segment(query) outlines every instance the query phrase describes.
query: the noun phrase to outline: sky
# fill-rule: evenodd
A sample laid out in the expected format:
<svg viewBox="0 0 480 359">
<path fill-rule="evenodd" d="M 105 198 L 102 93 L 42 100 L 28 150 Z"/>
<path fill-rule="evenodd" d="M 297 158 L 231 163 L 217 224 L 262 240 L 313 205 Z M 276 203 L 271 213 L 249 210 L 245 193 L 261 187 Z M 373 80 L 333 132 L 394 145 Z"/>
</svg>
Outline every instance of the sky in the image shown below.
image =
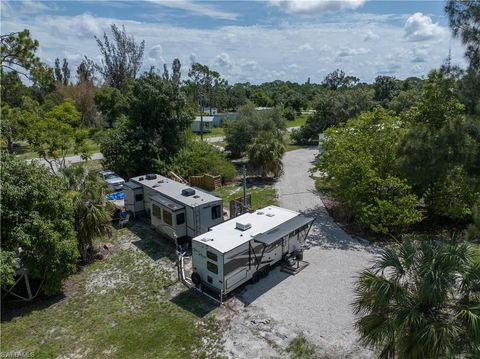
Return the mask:
<svg viewBox="0 0 480 359">
<path fill-rule="evenodd" d="M 1 1 L 1 34 L 28 29 L 40 44 L 38 56 L 49 65 L 53 65 L 55 58 L 66 58 L 74 69 L 85 55 L 99 63 L 101 59 L 95 39 L 109 33 L 111 24 L 124 25 L 127 33 L 134 36 L 137 41 L 145 40 L 145 53 L 142 70 L 148 70 L 152 65 L 161 70 L 164 63 L 171 64 L 174 58 L 179 58 L 182 64 L 183 78 L 192 62 L 200 62 L 217 71 L 231 83 L 240 82 L 260 83 L 277 80 L 306 82 L 309 77 L 312 82 L 321 82 L 326 75 L 338 68 L 367 82 L 371 82 L 376 76 L 387 75 L 402 79 L 411 76 L 425 77 L 431 69 L 441 66 L 450 52 L 454 63 L 464 66 L 462 43 L 452 37 L 444 11 L 445 1 L 424 1 L 323 0 L 219 1 L 158 0 L 142 1 L 30 1 Z"/>
</svg>

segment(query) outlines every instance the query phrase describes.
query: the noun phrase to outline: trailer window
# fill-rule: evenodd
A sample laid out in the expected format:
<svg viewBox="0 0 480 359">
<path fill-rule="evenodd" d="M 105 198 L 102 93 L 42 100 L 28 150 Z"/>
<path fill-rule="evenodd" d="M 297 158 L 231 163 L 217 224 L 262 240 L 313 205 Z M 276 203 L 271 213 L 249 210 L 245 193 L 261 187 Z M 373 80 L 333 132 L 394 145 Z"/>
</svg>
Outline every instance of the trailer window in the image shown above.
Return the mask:
<svg viewBox="0 0 480 359">
<path fill-rule="evenodd" d="M 154 217 L 161 219 L 161 212 L 160 207 L 156 206 L 158 205 L 152 204 L 152 212 Z"/>
<path fill-rule="evenodd" d="M 214 261 L 217 261 L 218 259 L 217 254 L 213 253 L 214 252 L 207 251 L 207 253 L 206 253 L 208 258 Z"/>
<path fill-rule="evenodd" d="M 211 207 L 211 214 L 212 219 L 216 219 L 220 218 L 221 214 L 221 207 L 220 205 L 216 205 L 216 206 Z"/>
<path fill-rule="evenodd" d="M 164 222 L 169 225 L 172 225 L 172 214 L 169 212 L 165 210 L 162 210 L 163 216 L 163 222 Z"/>
<path fill-rule="evenodd" d="M 135 196 L 135 200 L 136 202 L 143 201 L 143 194 L 136 194 Z"/>
<path fill-rule="evenodd" d="M 183 213 L 181 213 L 176 215 L 176 224 L 179 225 L 184 224 L 185 222 L 185 214 Z"/>
<path fill-rule="evenodd" d="M 208 261 L 207 262 L 207 267 L 208 271 L 209 271 L 215 274 L 218 274 L 218 266 L 215 264 Z"/>
</svg>

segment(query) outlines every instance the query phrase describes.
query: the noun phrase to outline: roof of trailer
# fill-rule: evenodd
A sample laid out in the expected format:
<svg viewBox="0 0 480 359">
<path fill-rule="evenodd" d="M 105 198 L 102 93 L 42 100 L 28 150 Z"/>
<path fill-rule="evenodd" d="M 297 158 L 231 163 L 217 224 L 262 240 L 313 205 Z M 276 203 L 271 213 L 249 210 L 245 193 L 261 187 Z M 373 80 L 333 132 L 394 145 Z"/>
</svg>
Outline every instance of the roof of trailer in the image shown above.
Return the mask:
<svg viewBox="0 0 480 359">
<path fill-rule="evenodd" d="M 285 229 L 287 235 L 292 230 L 312 221 L 312 219 L 308 218 L 297 212 L 276 206 L 270 206 L 251 213 L 247 213 L 213 227 L 210 231 L 203 234 L 192 239 L 194 241 L 204 243 L 222 253 L 225 253 L 249 241 L 254 238 L 258 241 L 267 244 L 277 239 L 284 230 L 277 228 L 288 221 L 291 225 Z M 243 231 L 237 228 L 237 222 L 247 223 L 252 226 L 248 229 Z"/>
<path fill-rule="evenodd" d="M 165 177 L 157 174 L 155 179 L 147 179 L 146 175 L 131 178 L 130 180 L 149 188 L 177 202 L 181 203 L 190 207 L 194 207 L 212 202 L 221 201 L 221 198 L 214 196 L 211 194 L 201 190 Z M 190 196 L 184 196 L 181 191 L 185 189 L 195 189 L 195 194 Z"/>
</svg>

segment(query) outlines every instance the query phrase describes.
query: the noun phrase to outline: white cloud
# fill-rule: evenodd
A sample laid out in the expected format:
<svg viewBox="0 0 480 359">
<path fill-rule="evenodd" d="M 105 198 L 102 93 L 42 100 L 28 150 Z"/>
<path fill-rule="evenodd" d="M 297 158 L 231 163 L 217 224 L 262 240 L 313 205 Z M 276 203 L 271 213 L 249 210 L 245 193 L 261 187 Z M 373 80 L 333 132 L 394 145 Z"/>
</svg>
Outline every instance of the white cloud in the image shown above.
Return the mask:
<svg viewBox="0 0 480 359">
<path fill-rule="evenodd" d="M 331 11 L 337 11 L 347 9 L 355 9 L 363 5 L 367 0 L 271 0 L 270 3 L 271 5 L 279 7 L 286 12 L 292 14 L 309 15 L 313 15 L 317 13 Z"/>
<path fill-rule="evenodd" d="M 227 68 L 232 66 L 232 63 L 230 57 L 228 53 L 219 53 L 215 58 L 215 64 L 221 67 Z"/>
<path fill-rule="evenodd" d="M 237 14 L 230 12 L 220 10 L 216 8 L 205 3 L 196 3 L 192 1 L 182 0 L 146 0 L 154 4 L 166 7 L 184 10 L 192 14 L 213 18 L 227 20 L 235 20 L 238 16 Z"/>
<path fill-rule="evenodd" d="M 309 51 L 313 50 L 313 48 L 309 43 L 305 43 L 297 48 L 299 49 L 297 50 L 304 51 Z"/>
<path fill-rule="evenodd" d="M 450 40 L 450 36 L 442 36 L 438 39 L 426 40 L 420 43 L 404 41 L 404 27 L 397 22 L 386 22 L 381 14 L 377 21 L 373 13 L 359 18 L 356 13 L 349 13 L 328 22 L 285 24 L 281 26 L 262 25 L 240 26 L 220 26 L 204 28 L 187 27 L 157 22 L 144 22 L 104 17 L 97 17 L 87 13 L 74 16 L 49 15 L 21 16 L 6 16 L 2 13 L 2 32 L 18 31 L 29 27 L 33 38 L 38 39 L 40 43 L 39 55 L 43 61 L 67 55 L 73 69 L 85 54 L 96 62 L 100 61 L 99 51 L 93 35 L 111 34 L 109 28 L 112 23 L 125 26 L 127 33 L 134 36 L 137 41 L 145 40 L 145 60 L 141 71 L 148 70 L 152 64 L 159 68 L 161 63 L 170 64 L 174 58 L 179 58 L 182 64 L 182 74 L 185 79 L 190 63 L 197 62 L 209 65 L 231 83 L 248 81 L 254 83 L 277 80 L 304 81 L 310 76 L 312 82 L 320 82 L 326 74 L 338 68 L 365 81 L 371 81 L 380 72 L 392 74 L 400 79 L 411 75 L 415 49 L 431 44 L 424 63 L 420 63 L 424 72 L 441 65 L 451 44 L 453 58 L 463 65 L 463 49 L 458 40 Z M 369 30 L 381 36 L 374 41 L 362 41 Z M 296 73 L 286 66 L 296 64 Z"/>
<path fill-rule="evenodd" d="M 366 33 L 363 39 L 365 41 L 375 40 L 379 39 L 379 35 L 375 34 L 370 28 Z"/>
<path fill-rule="evenodd" d="M 347 57 L 360 55 L 367 54 L 369 51 L 367 49 L 363 48 L 357 48 L 359 49 L 353 48 L 342 48 L 337 54 L 337 56 L 342 57 Z"/>
<path fill-rule="evenodd" d="M 408 18 L 405 24 L 404 29 L 405 33 L 404 37 L 409 41 L 422 41 L 434 39 L 439 37 L 445 34 L 446 30 L 442 27 L 436 23 L 433 23 L 432 19 L 428 16 L 426 16 L 419 12 L 417 12 Z"/>
</svg>

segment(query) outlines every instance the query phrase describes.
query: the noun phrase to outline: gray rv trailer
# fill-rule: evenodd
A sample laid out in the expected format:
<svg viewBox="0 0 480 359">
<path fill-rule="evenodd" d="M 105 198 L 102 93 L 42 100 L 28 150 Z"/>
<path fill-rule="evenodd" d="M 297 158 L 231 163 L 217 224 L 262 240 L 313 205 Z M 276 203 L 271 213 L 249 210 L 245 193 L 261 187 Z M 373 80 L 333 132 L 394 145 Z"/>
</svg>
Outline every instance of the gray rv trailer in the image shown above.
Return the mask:
<svg viewBox="0 0 480 359">
<path fill-rule="evenodd" d="M 268 272 L 272 266 L 282 260 L 290 258 L 299 259 L 303 257 L 303 245 L 314 220 L 297 212 L 275 206 L 270 206 L 251 213 L 244 214 L 214 227 L 210 231 L 192 239 L 192 261 L 193 271 L 191 280 L 198 287 L 204 287 L 214 291 L 221 295 L 225 295 L 251 279 L 255 281 Z"/>
<path fill-rule="evenodd" d="M 135 214 L 144 213 L 150 218 L 152 227 L 172 239 L 186 237 L 192 238 L 206 232 L 212 227 L 223 222 L 223 200 L 208 193 L 162 176 L 157 174 L 150 174 L 131 178 L 124 186 L 125 200 L 126 209 Z"/>
</svg>

